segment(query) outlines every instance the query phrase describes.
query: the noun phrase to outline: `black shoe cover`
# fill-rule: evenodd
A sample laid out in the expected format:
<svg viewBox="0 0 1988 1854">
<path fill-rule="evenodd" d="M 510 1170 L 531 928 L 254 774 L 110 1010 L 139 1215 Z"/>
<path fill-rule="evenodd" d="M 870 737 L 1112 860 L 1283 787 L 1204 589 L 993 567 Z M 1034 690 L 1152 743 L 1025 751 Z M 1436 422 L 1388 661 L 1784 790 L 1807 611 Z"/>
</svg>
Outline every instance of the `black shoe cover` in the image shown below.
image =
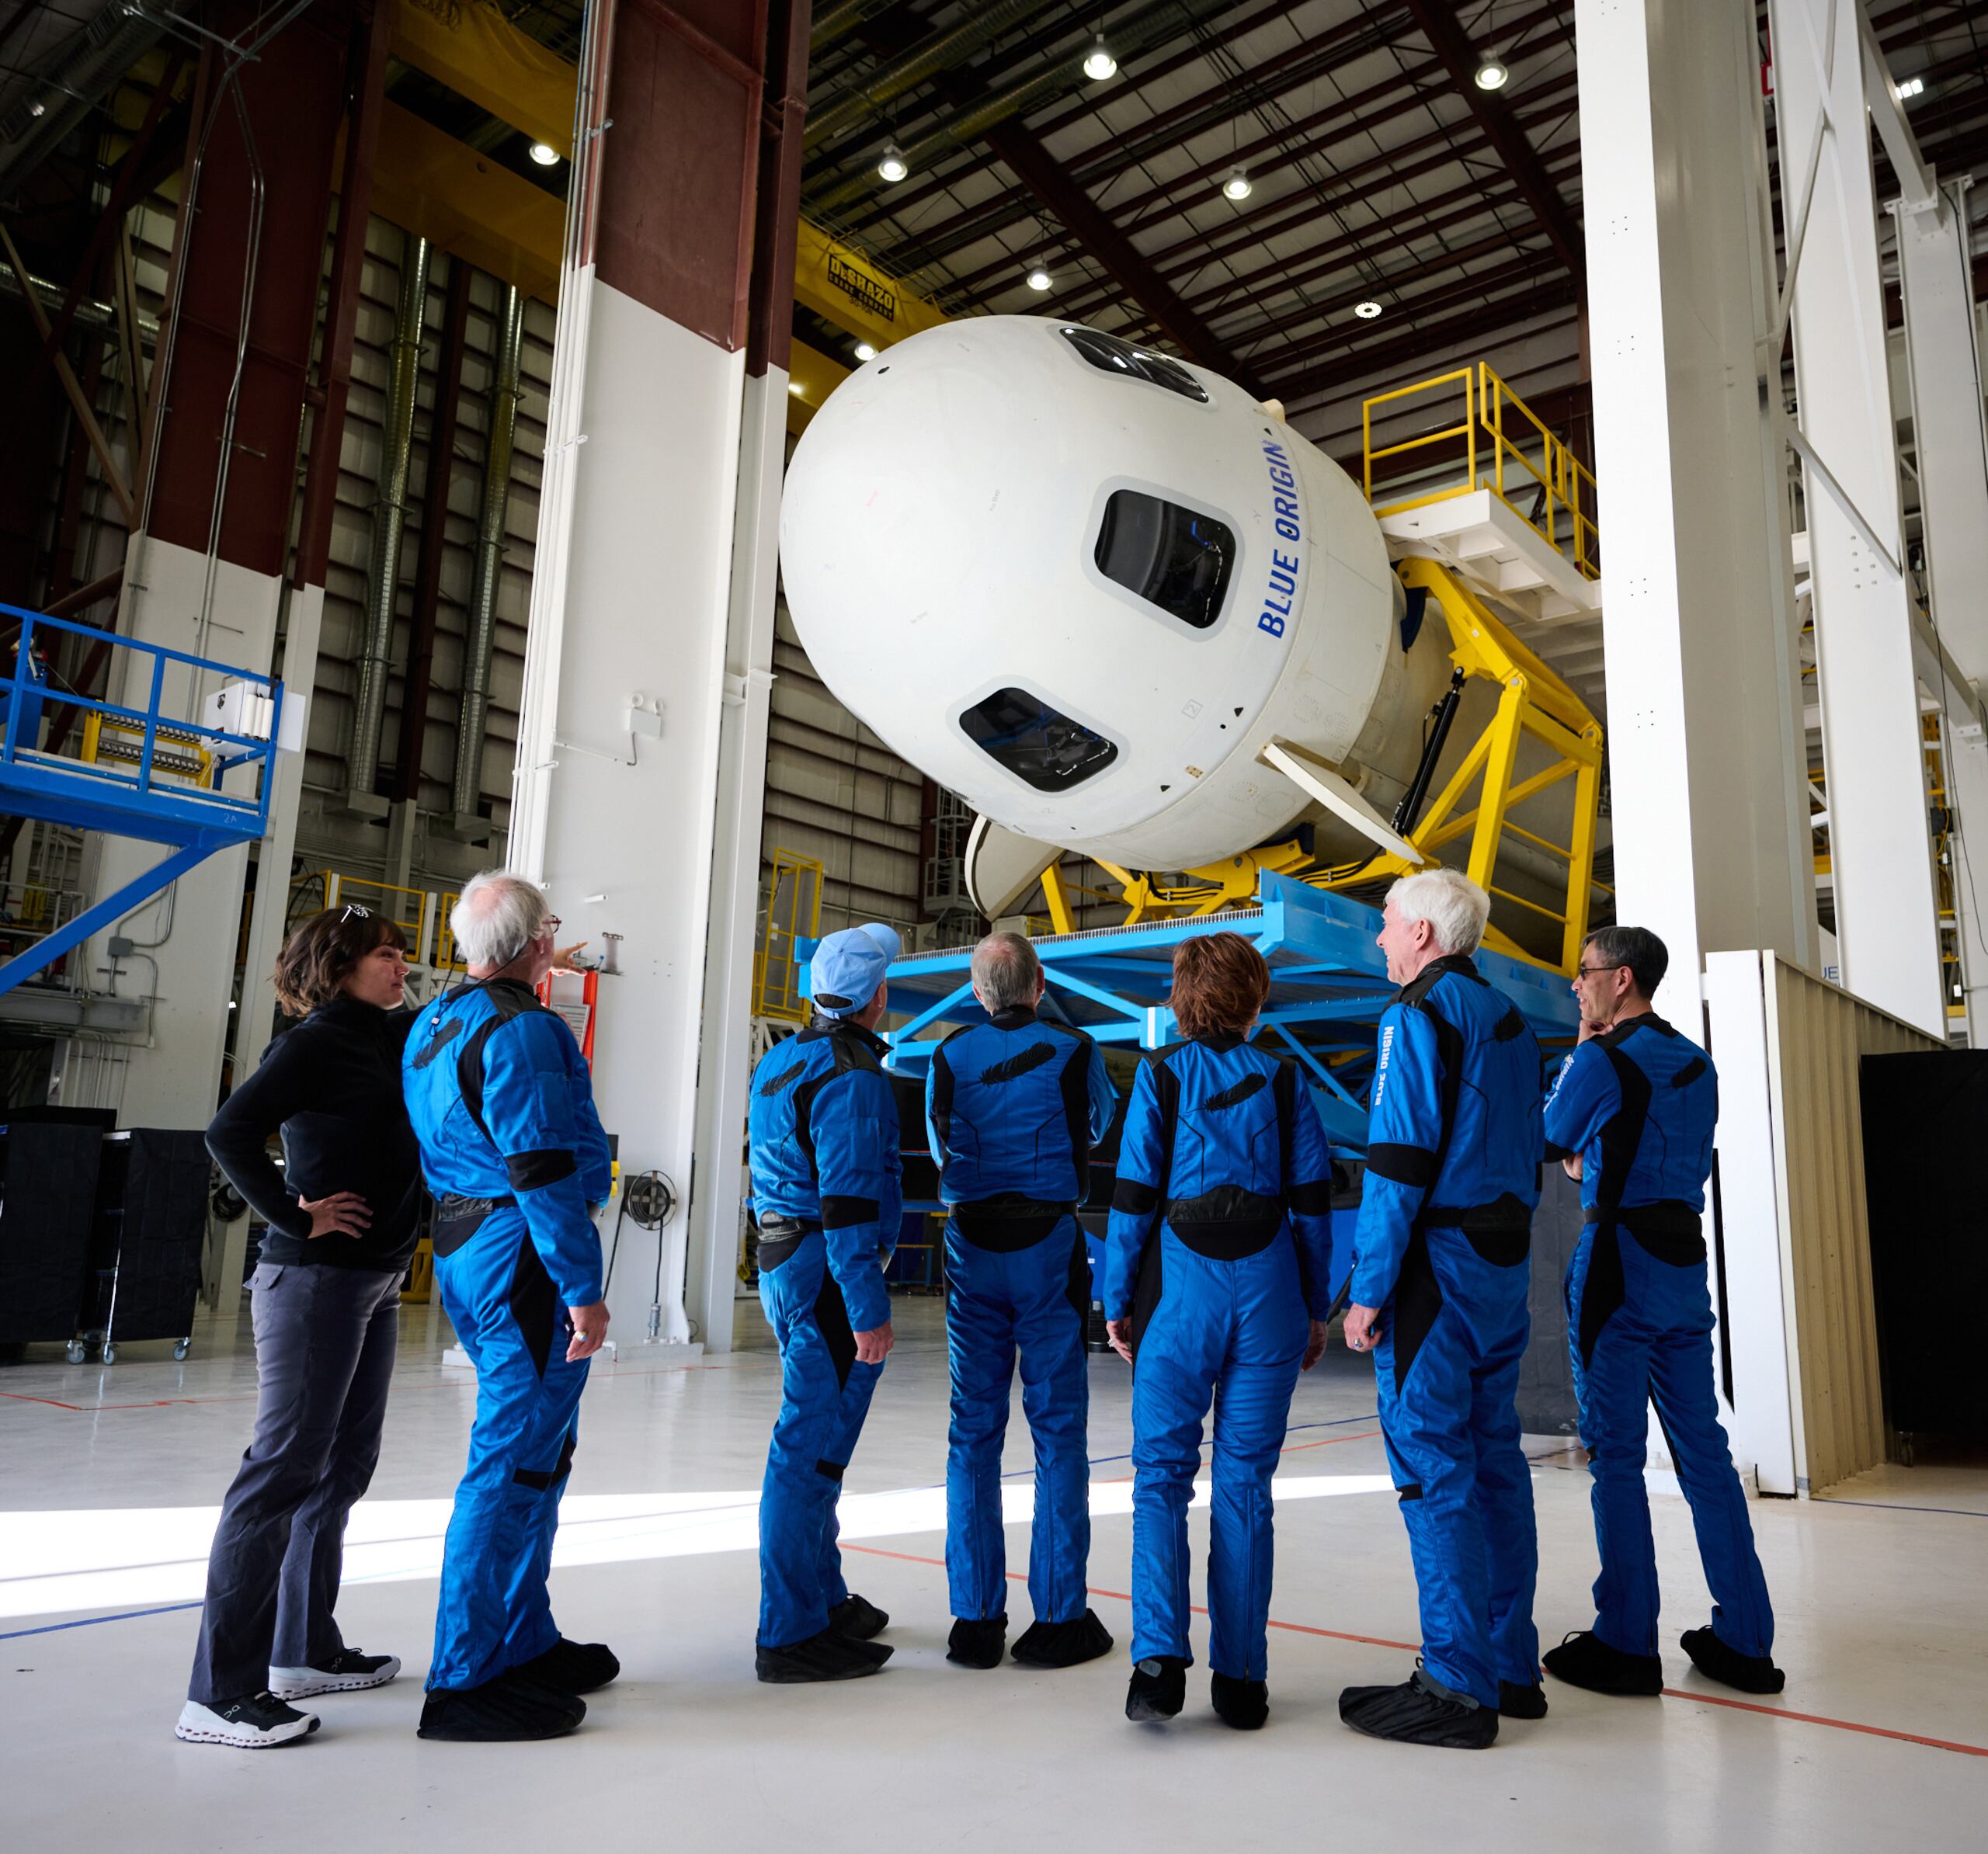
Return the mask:
<svg viewBox="0 0 1988 1854">
<path fill-rule="evenodd" d="M 1260 1729 L 1267 1721 L 1268 1710 L 1267 1682 L 1232 1678 L 1215 1672 L 1211 1675 L 1211 1697 L 1214 1710 L 1229 1727 L 1249 1731 Z"/>
<path fill-rule="evenodd" d="M 1127 1719 L 1134 1722 L 1159 1722 L 1176 1717 L 1184 1706 L 1186 1662 L 1182 1658 L 1152 1657 L 1136 1663 L 1128 1688 L 1125 1709 Z"/>
<path fill-rule="evenodd" d="M 958 1665 L 980 1669 L 991 1669 L 1000 1665 L 1008 1627 L 1005 1613 L 995 1617 L 979 1620 L 956 1619 L 950 1632 L 947 1658 Z"/>
<path fill-rule="evenodd" d="M 593 1692 L 612 1682 L 621 1670 L 618 1659 L 604 1644 L 577 1644 L 561 1636 L 551 1647 L 515 1669 L 520 1677 L 556 1693 L 576 1696 Z"/>
<path fill-rule="evenodd" d="M 832 1627 L 800 1643 L 778 1647 L 758 1647 L 756 1652 L 756 1675 L 762 1683 L 798 1684 L 859 1679 L 878 1672 L 894 1652 L 890 1646 L 852 1640 L 838 1634 Z"/>
<path fill-rule="evenodd" d="M 1546 1670 L 1560 1680 L 1591 1691 L 1620 1696 L 1656 1696 L 1661 1693 L 1663 1672 L 1660 1657 L 1631 1655 L 1605 1644 L 1591 1631 L 1570 1632 L 1560 1645 L 1548 1651 L 1542 1658 Z"/>
<path fill-rule="evenodd" d="M 1059 1668 L 1077 1665 L 1104 1655 L 1114 1647 L 1114 1639 L 1095 1613 L 1087 1609 L 1081 1617 L 1056 1624 L 1037 1620 L 1019 1637 L 1010 1652 L 1017 1663 L 1038 1668 Z"/>
<path fill-rule="evenodd" d="M 1778 1694 L 1785 1689 L 1785 1675 L 1767 1658 L 1743 1655 L 1722 1640 L 1709 1627 L 1687 1632 L 1681 1638 L 1681 1644 L 1698 1671 L 1709 1679 L 1748 1693 L 1763 1695 Z"/>
<path fill-rule="evenodd" d="M 423 1739 L 457 1742 L 487 1743 L 540 1741 L 565 1735 L 579 1726 L 587 1710 L 585 1702 L 575 1696 L 555 1692 L 523 1678 L 515 1668 L 477 1688 L 432 1690 L 426 1695 L 417 1735 Z"/>
<path fill-rule="evenodd" d="M 829 1613 L 829 1627 L 834 1633 L 850 1639 L 867 1641 L 879 1634 L 889 1624 L 889 1615 L 853 1592 L 844 1601 L 832 1607 Z"/>
<path fill-rule="evenodd" d="M 1503 1717 L 1533 1721 L 1546 1717 L 1548 1707 L 1541 1683 L 1521 1685 L 1500 1680 L 1499 1711 Z"/>
<path fill-rule="evenodd" d="M 1339 1703 L 1341 1720 L 1354 1730 L 1380 1738 L 1450 1748 L 1486 1748 L 1496 1741 L 1500 1716 L 1496 1710 L 1454 1696 L 1430 1681 L 1419 1667 L 1409 1682 L 1394 1686 L 1355 1687 L 1343 1690 Z"/>
</svg>

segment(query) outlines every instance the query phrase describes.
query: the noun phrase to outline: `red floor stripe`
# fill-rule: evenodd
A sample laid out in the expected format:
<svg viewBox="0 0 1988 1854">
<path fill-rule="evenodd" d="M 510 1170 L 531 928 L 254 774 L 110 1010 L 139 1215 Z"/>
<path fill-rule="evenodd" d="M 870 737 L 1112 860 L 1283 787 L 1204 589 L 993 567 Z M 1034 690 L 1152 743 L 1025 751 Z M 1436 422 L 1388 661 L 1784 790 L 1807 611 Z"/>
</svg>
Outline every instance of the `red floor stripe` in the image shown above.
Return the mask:
<svg viewBox="0 0 1988 1854">
<path fill-rule="evenodd" d="M 1962 1755 L 1988 1757 L 1988 1747 L 1955 1741 L 1748 1701 L 1724 1698 L 1693 1690 L 1663 1689 L 1665 1697 L 1759 1713 L 1771 1718 L 1808 1724 L 1925 1746 Z M 1270 1620 L 1267 1627 L 1275 1630 L 1414 1652 L 1420 1644 Z M 944 1568 L 944 1559 L 902 1553 L 844 1541 L 841 1550 Z M 1130 1602 L 1130 1594 L 1087 1586 L 1086 1594 Z M 1025 1573 L 1007 1572 L 1008 1581 L 1026 1582 Z M 1191 1605 L 1194 1614 L 1206 1615 L 1205 1607 Z"/>
<path fill-rule="evenodd" d="M 1382 1432 L 1377 1430 L 1309 1442 L 1281 1449 L 1277 1453 L 1281 1455 L 1378 1436 Z M 1134 1474 L 1109 1477 L 1100 1477 L 1092 1484 L 1100 1485 L 1120 1484 L 1133 1481 L 1136 1477 Z M 1212 1446 L 1205 1443 L 1203 1446 Z"/>
</svg>

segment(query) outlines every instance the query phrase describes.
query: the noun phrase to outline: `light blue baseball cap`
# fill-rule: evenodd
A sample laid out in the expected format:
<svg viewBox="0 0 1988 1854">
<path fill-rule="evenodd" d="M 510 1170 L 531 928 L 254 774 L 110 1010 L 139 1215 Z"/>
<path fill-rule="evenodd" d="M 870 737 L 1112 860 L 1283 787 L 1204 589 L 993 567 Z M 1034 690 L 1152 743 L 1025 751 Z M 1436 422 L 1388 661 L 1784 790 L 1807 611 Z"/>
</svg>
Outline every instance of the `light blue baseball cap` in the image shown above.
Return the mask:
<svg viewBox="0 0 1988 1854">
<path fill-rule="evenodd" d="M 893 929 L 880 923 L 868 923 L 829 935 L 818 944 L 810 963 L 811 998 L 814 1009 L 822 1016 L 841 1018 L 860 1010 L 868 1004 L 884 979 L 888 965 L 898 957 L 902 943 Z"/>
</svg>

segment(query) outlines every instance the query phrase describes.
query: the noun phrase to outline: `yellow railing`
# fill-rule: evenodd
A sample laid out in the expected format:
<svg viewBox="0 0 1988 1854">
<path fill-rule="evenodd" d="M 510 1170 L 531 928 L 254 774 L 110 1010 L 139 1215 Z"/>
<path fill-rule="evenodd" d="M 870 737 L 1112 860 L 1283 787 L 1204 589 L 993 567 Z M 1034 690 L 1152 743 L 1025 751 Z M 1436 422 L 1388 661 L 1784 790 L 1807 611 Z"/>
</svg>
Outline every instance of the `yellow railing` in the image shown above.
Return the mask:
<svg viewBox="0 0 1988 1854">
<path fill-rule="evenodd" d="M 352 904 L 395 921 L 407 937 L 410 957 L 418 957 L 424 943 L 433 895 L 424 891 L 348 875 L 330 870 L 307 871 L 291 879 L 289 914 L 292 924 L 314 909 L 299 904 L 308 897 L 324 910 Z"/>
<path fill-rule="evenodd" d="M 820 861 L 777 848 L 773 851 L 764 925 L 754 960 L 752 1007 L 753 1015 L 804 1025 L 808 1019 L 808 1003 L 800 993 L 795 956 L 796 940 L 818 936 L 824 867 Z"/>
<path fill-rule="evenodd" d="M 1577 568 L 1587 578 L 1600 578 L 1597 489 L 1594 474 L 1486 363 L 1479 362 L 1367 399 L 1362 405 L 1364 491 L 1373 503 L 1376 463 L 1438 446 L 1461 443 L 1466 474 L 1465 481 L 1375 507 L 1376 516 L 1392 515 L 1488 488 L 1556 549 L 1567 550 Z M 1376 408 L 1429 394 L 1453 392 L 1460 387 L 1463 401 L 1461 421 L 1376 450 L 1371 434 Z M 1530 499 L 1530 509 L 1514 498 Z"/>
</svg>

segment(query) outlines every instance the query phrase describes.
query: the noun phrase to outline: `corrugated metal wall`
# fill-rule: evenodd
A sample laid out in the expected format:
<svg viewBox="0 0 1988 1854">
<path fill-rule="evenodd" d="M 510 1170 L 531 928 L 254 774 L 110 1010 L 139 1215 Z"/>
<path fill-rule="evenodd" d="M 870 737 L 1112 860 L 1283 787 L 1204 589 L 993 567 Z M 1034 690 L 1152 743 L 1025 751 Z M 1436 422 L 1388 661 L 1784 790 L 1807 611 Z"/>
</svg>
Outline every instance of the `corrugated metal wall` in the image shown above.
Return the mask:
<svg viewBox="0 0 1988 1854">
<path fill-rule="evenodd" d="M 1800 1449 L 1810 1491 L 1817 1492 L 1885 1460 L 1885 1435 L 1872 1285 L 1858 1070 L 1862 1055 L 1941 1050 L 1943 1043 L 1776 957 L 1764 961 L 1770 994 L 1774 1126 L 1781 1146 L 1779 1182 L 1799 1359 Z"/>
</svg>

